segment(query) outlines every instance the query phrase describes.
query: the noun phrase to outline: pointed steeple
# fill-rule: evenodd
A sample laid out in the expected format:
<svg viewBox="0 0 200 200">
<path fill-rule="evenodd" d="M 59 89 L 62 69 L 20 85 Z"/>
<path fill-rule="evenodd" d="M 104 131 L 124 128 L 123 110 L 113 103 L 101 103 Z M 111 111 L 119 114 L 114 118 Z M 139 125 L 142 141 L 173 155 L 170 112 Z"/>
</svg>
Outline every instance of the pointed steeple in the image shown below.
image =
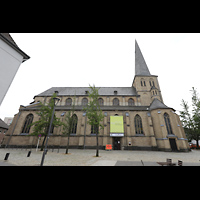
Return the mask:
<svg viewBox="0 0 200 200">
<path fill-rule="evenodd" d="M 141 51 L 136 40 L 135 41 L 135 75 L 138 75 L 151 76 L 150 72 L 147 66 Z"/>
</svg>

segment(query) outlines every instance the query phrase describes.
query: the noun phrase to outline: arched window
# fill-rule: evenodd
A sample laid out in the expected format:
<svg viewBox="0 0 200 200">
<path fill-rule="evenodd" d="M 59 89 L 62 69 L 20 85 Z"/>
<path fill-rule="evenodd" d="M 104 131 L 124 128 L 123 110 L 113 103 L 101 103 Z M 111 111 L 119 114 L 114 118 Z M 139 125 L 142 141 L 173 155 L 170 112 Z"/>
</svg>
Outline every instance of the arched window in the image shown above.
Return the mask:
<svg viewBox="0 0 200 200">
<path fill-rule="evenodd" d="M 76 134 L 77 130 L 77 128 L 78 118 L 76 114 L 73 114 L 72 119 L 72 132 L 70 133 L 75 134 Z"/>
<path fill-rule="evenodd" d="M 114 106 L 119 105 L 119 99 L 118 98 L 114 98 L 113 100 L 113 104 Z"/>
<path fill-rule="evenodd" d="M 99 97 L 98 102 L 100 106 L 104 105 L 104 102 L 102 98 L 100 98 Z"/>
<path fill-rule="evenodd" d="M 31 122 L 32 123 L 34 115 L 33 117 L 33 114 L 28 114 L 30 115 L 26 115 L 28 116 L 26 117 L 22 131 L 22 133 L 24 133 L 28 134 L 30 130 L 31 127 L 30 126 Z"/>
<path fill-rule="evenodd" d="M 137 114 L 135 117 L 134 121 L 135 125 L 135 130 L 136 134 L 144 134 L 142 126 L 142 121 L 141 117 Z"/>
<path fill-rule="evenodd" d="M 128 106 L 134 106 L 135 104 L 134 100 L 131 98 L 128 100 Z"/>
<path fill-rule="evenodd" d="M 72 104 L 72 99 L 70 98 L 69 97 L 66 101 L 66 105 L 69 106 L 73 105 Z"/>
<path fill-rule="evenodd" d="M 88 103 L 88 99 L 87 98 L 83 98 L 82 101 L 82 105 L 87 105 Z"/>
<path fill-rule="evenodd" d="M 164 118 L 167 130 L 168 134 L 169 135 L 173 134 L 170 121 L 169 116 L 167 113 L 164 113 Z"/>
</svg>

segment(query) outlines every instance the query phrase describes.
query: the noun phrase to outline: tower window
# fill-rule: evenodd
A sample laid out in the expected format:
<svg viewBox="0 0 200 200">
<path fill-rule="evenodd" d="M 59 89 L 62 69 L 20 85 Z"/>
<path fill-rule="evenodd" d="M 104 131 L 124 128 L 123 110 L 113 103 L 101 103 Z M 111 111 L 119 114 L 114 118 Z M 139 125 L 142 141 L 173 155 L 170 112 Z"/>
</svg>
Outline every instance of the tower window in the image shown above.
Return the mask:
<svg viewBox="0 0 200 200">
<path fill-rule="evenodd" d="M 155 87 L 154 81 L 151 79 L 150 79 L 149 83 L 151 87 L 154 86 Z"/>
<path fill-rule="evenodd" d="M 146 86 L 146 83 L 144 79 L 142 77 L 141 82 L 141 86 Z"/>
</svg>

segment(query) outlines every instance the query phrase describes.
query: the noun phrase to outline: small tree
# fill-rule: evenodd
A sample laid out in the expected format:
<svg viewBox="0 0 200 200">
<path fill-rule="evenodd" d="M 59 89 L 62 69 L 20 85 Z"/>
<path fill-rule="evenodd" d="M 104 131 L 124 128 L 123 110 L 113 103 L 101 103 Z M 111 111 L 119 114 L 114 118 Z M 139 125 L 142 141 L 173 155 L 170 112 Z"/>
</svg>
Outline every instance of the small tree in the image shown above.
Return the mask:
<svg viewBox="0 0 200 200">
<path fill-rule="evenodd" d="M 42 151 L 44 147 L 44 145 L 50 124 L 52 114 L 54 106 L 54 102 L 53 98 L 55 98 L 57 96 L 56 93 L 54 93 L 49 103 L 46 105 L 40 102 L 40 106 L 41 106 L 39 111 L 35 113 L 37 113 L 40 117 L 39 120 L 31 124 L 30 126 L 32 126 L 34 125 L 33 129 L 33 133 L 29 134 L 31 135 L 38 136 L 40 135 L 45 137 L 44 138 L 42 145 L 41 150 Z M 59 118 L 58 119 L 54 113 L 54 119 L 52 125 L 53 127 L 57 127 L 63 125 Z"/>
<path fill-rule="evenodd" d="M 63 134 L 68 136 L 68 140 L 66 148 L 66 154 L 68 154 L 69 144 L 70 135 L 72 132 L 74 126 L 77 122 L 77 118 L 74 117 L 75 107 L 75 96 L 73 99 L 72 109 L 67 112 L 64 119 L 63 128 Z"/>
<path fill-rule="evenodd" d="M 200 100 L 197 93 L 196 88 L 195 90 L 193 86 L 191 91 L 192 93 L 192 111 L 190 114 L 188 103 L 182 99 L 182 103 L 181 106 L 183 106 L 183 111 L 180 111 L 180 115 L 184 130 L 189 141 L 190 140 L 196 140 L 196 145 L 198 149 L 199 147 L 199 142 L 198 142 L 200 138 Z"/>
<path fill-rule="evenodd" d="M 97 141 L 96 150 L 96 157 L 100 156 L 99 155 L 99 149 L 98 140 L 99 128 L 103 129 L 101 128 L 105 127 L 100 123 L 103 121 L 104 116 L 101 109 L 98 101 L 99 97 L 98 90 L 100 89 L 95 88 L 95 85 L 92 86 L 90 85 L 91 92 L 90 90 L 89 95 L 89 101 L 88 105 L 84 108 L 83 109 L 86 113 L 86 115 L 88 119 L 88 124 L 89 124 L 93 127 L 93 131 L 94 129 L 96 133 L 96 143 Z"/>
</svg>

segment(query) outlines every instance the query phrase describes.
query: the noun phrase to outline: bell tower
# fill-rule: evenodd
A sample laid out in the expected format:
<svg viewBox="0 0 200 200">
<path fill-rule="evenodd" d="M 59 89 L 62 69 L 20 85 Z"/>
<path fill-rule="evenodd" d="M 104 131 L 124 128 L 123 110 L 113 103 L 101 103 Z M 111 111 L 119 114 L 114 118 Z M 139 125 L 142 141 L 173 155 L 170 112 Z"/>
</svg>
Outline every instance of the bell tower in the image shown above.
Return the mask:
<svg viewBox="0 0 200 200">
<path fill-rule="evenodd" d="M 151 75 L 151 74 L 148 68 L 141 51 L 136 40 L 135 41 L 135 75 L 132 86 L 136 88 L 137 93 L 140 95 L 141 105 L 144 106 L 149 106 L 155 98 L 156 98 L 162 102 L 163 104 L 163 101 L 160 88 L 157 77 L 159 77 L 155 75 Z"/>
</svg>

